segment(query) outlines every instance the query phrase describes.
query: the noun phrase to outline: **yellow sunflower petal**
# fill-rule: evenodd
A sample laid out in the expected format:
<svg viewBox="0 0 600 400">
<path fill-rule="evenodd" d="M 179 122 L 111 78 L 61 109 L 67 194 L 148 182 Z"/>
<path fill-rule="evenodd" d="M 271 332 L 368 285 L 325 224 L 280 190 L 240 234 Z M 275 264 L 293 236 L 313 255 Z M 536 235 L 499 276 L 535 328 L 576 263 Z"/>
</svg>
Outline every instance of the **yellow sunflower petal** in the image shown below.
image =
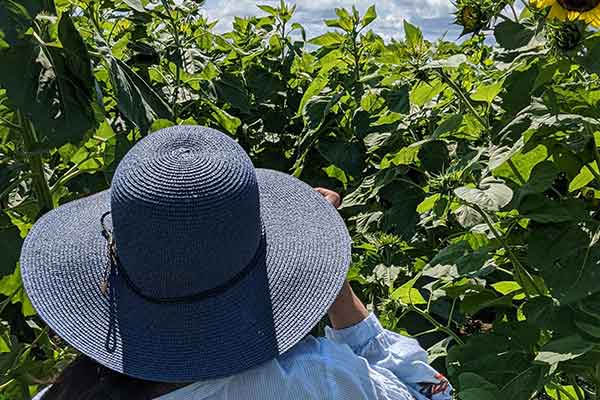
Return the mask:
<svg viewBox="0 0 600 400">
<path fill-rule="evenodd" d="M 597 28 L 600 28 L 600 9 L 596 9 L 589 12 L 585 13 L 584 17 L 587 22 L 591 25 Z"/>
<path fill-rule="evenodd" d="M 600 4 L 593 9 L 582 14 L 582 18 L 586 21 L 591 25 L 595 27 L 600 27 Z"/>
<path fill-rule="evenodd" d="M 535 6 L 539 8 L 543 8 L 554 5 L 556 2 L 556 0 L 532 0 L 531 3 Z"/>
<path fill-rule="evenodd" d="M 600 27 L 600 3 L 591 10 L 583 12 L 579 11 L 571 11 L 564 8 L 558 0 L 530 0 L 531 4 L 539 8 L 551 7 L 548 17 L 550 19 L 556 19 L 564 21 L 569 21 L 582 20 L 595 27 Z"/>
<path fill-rule="evenodd" d="M 567 19 L 570 21 L 581 19 L 581 13 L 577 11 L 570 11 L 566 10 L 567 15 Z"/>
<path fill-rule="evenodd" d="M 558 4 L 557 3 L 552 6 L 552 7 L 548 16 L 550 19 L 555 18 L 564 21 L 568 20 L 569 14 L 569 12 Z"/>
</svg>

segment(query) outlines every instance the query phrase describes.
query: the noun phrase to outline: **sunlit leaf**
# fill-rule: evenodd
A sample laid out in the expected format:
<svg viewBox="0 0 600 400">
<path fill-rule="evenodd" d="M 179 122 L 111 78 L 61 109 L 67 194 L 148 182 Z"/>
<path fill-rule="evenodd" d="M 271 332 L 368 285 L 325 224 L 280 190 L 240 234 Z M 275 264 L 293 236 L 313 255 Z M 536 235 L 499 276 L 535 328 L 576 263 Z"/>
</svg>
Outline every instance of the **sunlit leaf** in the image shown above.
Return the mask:
<svg viewBox="0 0 600 400">
<path fill-rule="evenodd" d="M 137 125 L 141 130 L 148 130 L 154 120 L 162 118 L 170 118 L 171 114 L 171 110 L 164 100 L 138 75 L 128 66 L 120 60 L 110 57 L 109 61 L 110 71 L 110 78 L 118 100 L 118 106 L 120 110 L 126 117 Z"/>
<path fill-rule="evenodd" d="M 504 82 L 503 81 L 499 81 L 491 84 L 480 85 L 472 95 L 471 93 L 471 98 L 476 101 L 480 101 L 488 103 L 492 103 L 492 102 L 501 91 L 502 91 Z"/>
<path fill-rule="evenodd" d="M 361 20 L 361 27 L 365 27 L 372 23 L 377 17 L 377 15 L 376 10 L 374 4 L 367 9 Z"/>
<path fill-rule="evenodd" d="M 480 184 L 480 188 L 476 188 L 462 187 L 454 190 L 457 197 L 469 204 L 478 206 L 485 210 L 492 211 L 498 211 L 509 203 L 512 199 L 513 195 L 513 191 L 501 181 L 498 181 L 492 178 L 485 178 Z"/>
<path fill-rule="evenodd" d="M 329 47 L 334 47 L 339 45 L 344 42 L 345 38 L 344 36 L 336 32 L 329 32 L 314 38 L 309 41 L 310 43 L 318 46 Z"/>
<path fill-rule="evenodd" d="M 395 300 L 398 300 L 404 304 L 411 305 L 418 305 L 427 304 L 426 300 L 423 297 L 417 289 L 413 287 L 415 283 L 415 279 L 414 279 L 407 282 L 398 288 L 393 291 L 390 297 Z"/>
</svg>

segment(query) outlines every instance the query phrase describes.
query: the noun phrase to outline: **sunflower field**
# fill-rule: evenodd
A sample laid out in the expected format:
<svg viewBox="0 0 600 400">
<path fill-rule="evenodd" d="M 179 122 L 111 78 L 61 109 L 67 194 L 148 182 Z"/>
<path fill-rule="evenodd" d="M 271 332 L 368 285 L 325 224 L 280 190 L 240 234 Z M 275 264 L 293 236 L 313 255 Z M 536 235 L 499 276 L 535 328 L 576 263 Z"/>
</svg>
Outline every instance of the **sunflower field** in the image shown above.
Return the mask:
<svg viewBox="0 0 600 400">
<path fill-rule="evenodd" d="M 385 41 L 369 28 L 377 16 L 376 8 L 335 10 L 336 18 L 324 21 L 327 33 L 311 38 L 294 19 L 295 5 L 283 3 L 257 6 L 255 17 L 235 18 L 230 32 L 217 33 L 214 21 L 203 15 L 201 1 L 143 0 L 1 0 L 0 5 L 0 400 L 28 399 L 52 380 L 76 354 L 36 316 L 21 285 L 18 260 L 22 243 L 34 221 L 57 205 L 106 189 L 119 160 L 136 141 L 158 129 L 177 124 L 207 125 L 231 134 L 249 153 L 255 165 L 291 173 L 312 185 L 332 188 L 344 195 L 341 210 L 355 242 L 349 278 L 356 291 L 389 329 L 416 337 L 429 352 L 431 362 L 450 377 L 460 400 L 600 400 L 600 32 L 600 0 L 471 0 L 456 0 L 456 23 L 463 27 L 463 41 L 425 40 L 419 28 L 407 22 L 397 28 L 399 40 Z"/>
</svg>

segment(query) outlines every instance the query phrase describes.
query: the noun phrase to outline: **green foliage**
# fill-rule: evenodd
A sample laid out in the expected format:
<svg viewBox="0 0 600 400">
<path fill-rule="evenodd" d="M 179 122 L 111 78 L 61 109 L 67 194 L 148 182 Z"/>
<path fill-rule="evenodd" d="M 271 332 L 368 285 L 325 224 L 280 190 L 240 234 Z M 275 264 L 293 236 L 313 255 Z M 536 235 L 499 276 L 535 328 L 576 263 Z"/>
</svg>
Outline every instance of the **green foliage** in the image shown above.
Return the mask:
<svg viewBox="0 0 600 400">
<path fill-rule="evenodd" d="M 548 26 L 540 12 L 527 6 L 521 15 L 500 13 L 509 2 L 457 1 L 457 19 L 473 36 L 461 44 L 426 41 L 418 27 L 404 21 L 404 39 L 387 42 L 368 28 L 377 17 L 376 10 L 336 9 L 336 18 L 324 21 L 330 30 L 312 40 L 294 19 L 295 5 L 259 5 L 260 17 L 235 18 L 231 32 L 219 35 L 199 11 L 199 1 L 7 1 L 0 5 L 0 399 L 28 399 L 73 357 L 73 351 L 51 335 L 34 313 L 21 285 L 18 264 L 19 249 L 31 225 L 48 209 L 107 188 L 118 162 L 136 141 L 162 127 L 185 123 L 212 126 L 230 134 L 249 152 L 255 165 L 290 172 L 311 184 L 330 187 L 343 194 L 342 212 L 355 242 L 349 279 L 388 329 L 418 336 L 438 368 L 446 371 L 462 400 L 549 399 L 600 399 L 600 213 L 600 78 L 600 36 L 581 25 Z M 493 29 L 497 44 L 490 48 L 478 32 Z"/>
</svg>

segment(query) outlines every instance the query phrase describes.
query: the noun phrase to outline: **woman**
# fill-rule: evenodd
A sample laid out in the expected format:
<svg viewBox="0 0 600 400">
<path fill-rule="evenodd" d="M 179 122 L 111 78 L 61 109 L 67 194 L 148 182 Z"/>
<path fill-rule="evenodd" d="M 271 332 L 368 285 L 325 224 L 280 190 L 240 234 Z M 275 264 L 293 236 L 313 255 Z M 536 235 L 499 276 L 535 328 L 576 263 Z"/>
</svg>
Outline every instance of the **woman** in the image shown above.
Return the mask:
<svg viewBox="0 0 600 400">
<path fill-rule="evenodd" d="M 416 341 L 385 330 L 354 294 L 345 279 L 350 260 L 351 241 L 346 228 L 335 208 L 340 202 L 338 194 L 322 189 L 314 189 L 286 174 L 254 167 L 242 148 L 228 136 L 209 128 L 181 126 L 160 130 L 137 143 L 120 162 L 109 190 L 64 205 L 43 216 L 33 227 L 24 244 L 21 259 L 23 283 L 40 317 L 59 335 L 84 355 L 64 372 L 57 382 L 38 399 L 266 399 L 339 399 L 450 400 L 450 384 L 427 364 L 427 357 Z M 307 335 L 326 313 L 332 324 L 323 339 Z"/>
</svg>

